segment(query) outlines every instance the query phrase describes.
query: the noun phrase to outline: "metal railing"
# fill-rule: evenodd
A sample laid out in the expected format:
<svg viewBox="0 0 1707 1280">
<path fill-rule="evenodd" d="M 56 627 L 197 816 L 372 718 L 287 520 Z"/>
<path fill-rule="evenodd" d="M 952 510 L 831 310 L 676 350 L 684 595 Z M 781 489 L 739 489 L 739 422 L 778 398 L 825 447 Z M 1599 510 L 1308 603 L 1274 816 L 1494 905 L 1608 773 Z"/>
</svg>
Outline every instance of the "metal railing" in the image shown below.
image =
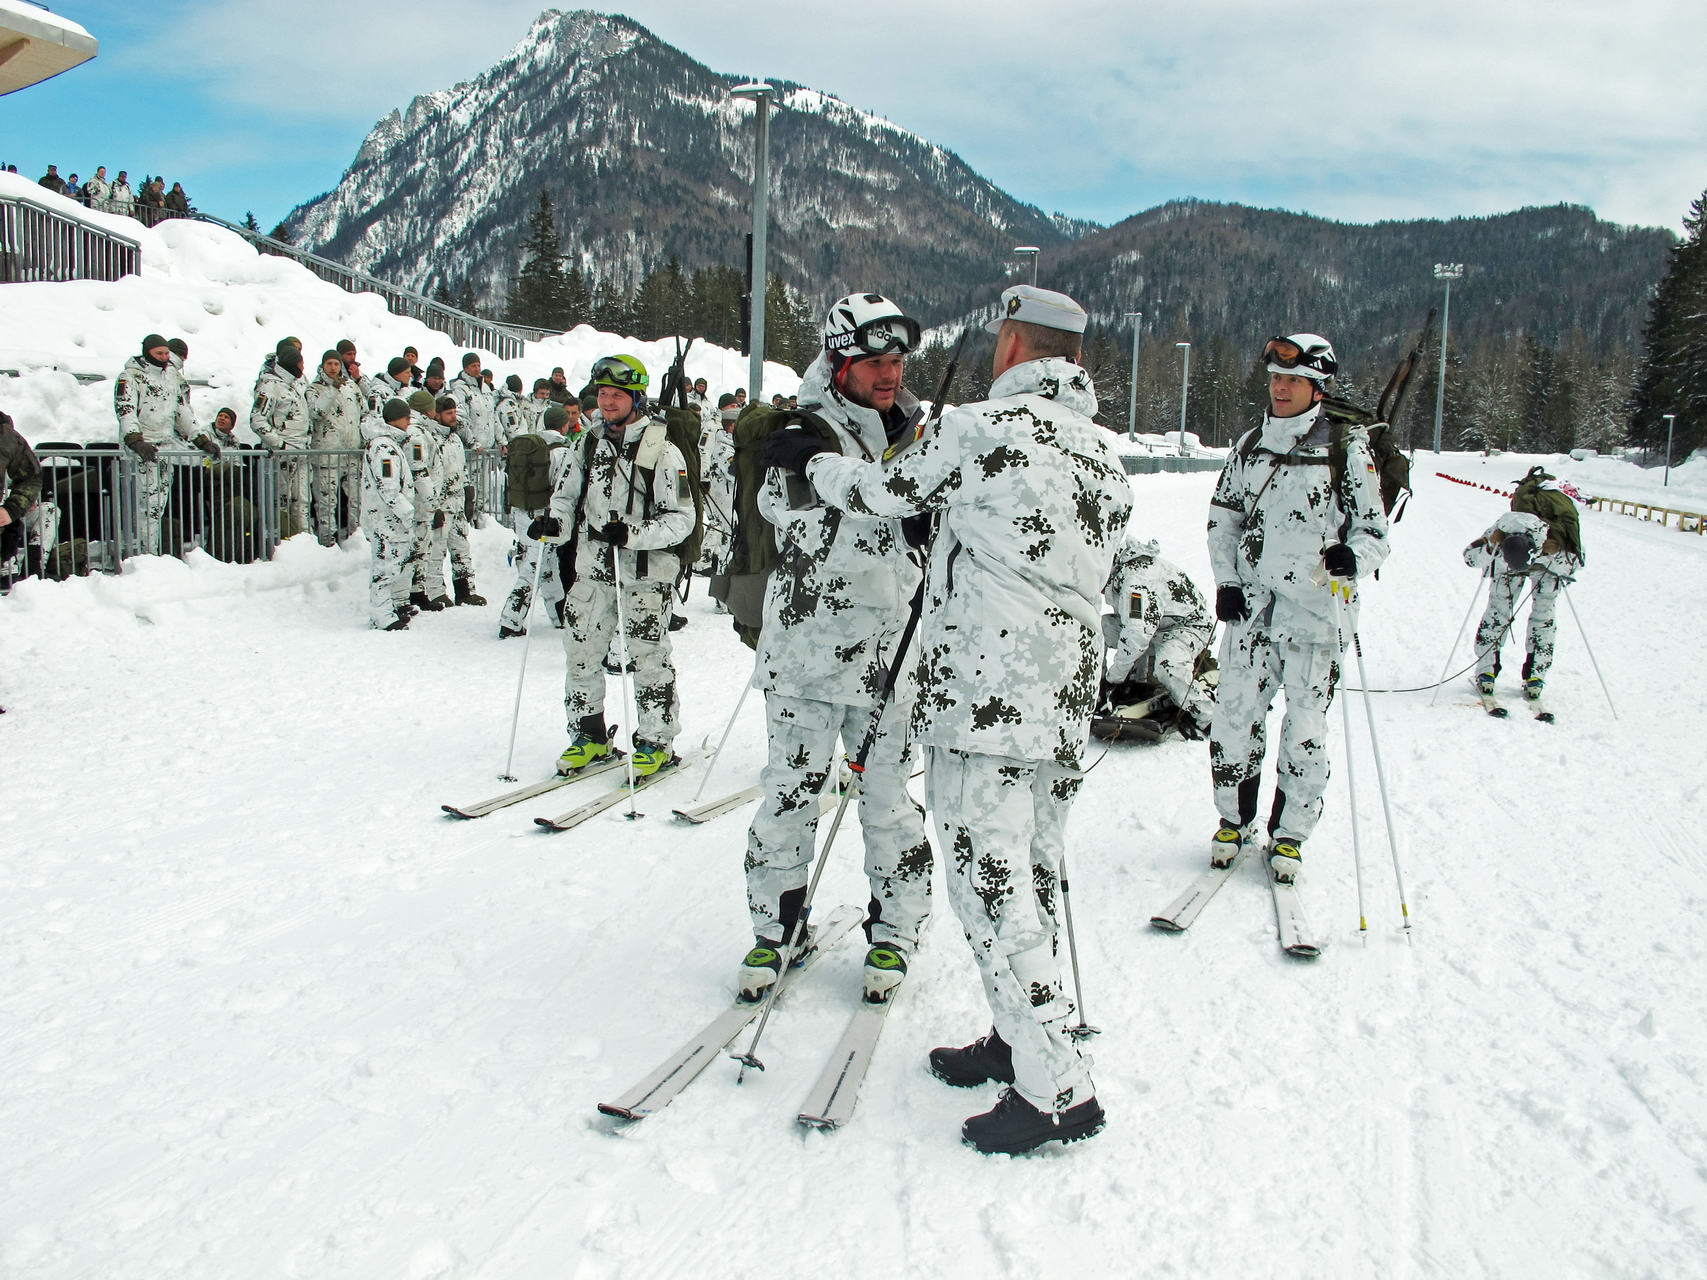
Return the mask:
<svg viewBox="0 0 1707 1280">
<path fill-rule="evenodd" d="M 411 290 L 378 279 L 259 232 L 202 212 L 192 212 L 189 217 L 223 227 L 245 238 L 261 252 L 292 258 L 321 278 L 353 293 L 371 292 L 380 296 L 393 314 L 409 316 L 447 334 L 458 346 L 484 348 L 509 361 L 522 357 L 528 336 L 536 340 L 550 335 L 550 331 L 530 329 L 485 320 Z"/>
<path fill-rule="evenodd" d="M 198 450 L 161 450 L 151 468 L 131 450 L 115 444 L 81 445 L 55 442 L 34 447 L 43 469 L 42 501 L 25 516 L 25 546 L 0 572 L 6 580 L 30 575 L 55 578 L 122 572 L 125 559 L 144 554 L 182 555 L 195 547 L 231 564 L 270 559 L 282 539 L 304 532 L 327 539 L 350 536 L 359 526 L 361 449 L 224 448 L 217 461 Z M 467 451 L 467 483 L 474 490 L 475 512 L 507 522 L 504 458 L 498 449 Z M 453 494 L 448 504 L 451 515 L 463 514 L 462 498 Z"/>
<path fill-rule="evenodd" d="M 139 272 L 140 243 L 66 215 L 22 195 L 0 195 L 0 283 L 59 282 L 78 280 L 114 280 Z"/>
</svg>

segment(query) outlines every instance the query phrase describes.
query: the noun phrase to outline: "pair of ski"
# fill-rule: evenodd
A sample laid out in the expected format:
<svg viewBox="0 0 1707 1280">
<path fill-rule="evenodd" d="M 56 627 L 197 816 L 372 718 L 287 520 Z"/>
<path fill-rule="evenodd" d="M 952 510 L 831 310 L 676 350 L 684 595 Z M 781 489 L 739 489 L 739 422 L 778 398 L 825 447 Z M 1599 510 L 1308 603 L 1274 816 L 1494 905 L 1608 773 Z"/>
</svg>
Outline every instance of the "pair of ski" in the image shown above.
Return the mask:
<svg viewBox="0 0 1707 1280">
<path fill-rule="evenodd" d="M 1192 924 L 1209 902 L 1245 861 L 1249 850 L 1243 850 L 1224 868 L 1208 868 L 1167 908 L 1151 917 L 1152 926 L 1167 932 L 1183 932 Z M 1296 884 L 1277 880 L 1265 869 L 1264 874 L 1269 881 L 1276 914 L 1280 945 L 1285 954 L 1304 959 L 1316 959 L 1321 949 L 1310 928 Z"/>
<path fill-rule="evenodd" d="M 674 816 L 690 824 L 698 825 L 732 811 L 760 798 L 764 793 L 763 785 L 753 785 L 719 798 L 696 805 L 686 806 L 673 810 Z M 819 794 L 819 816 L 828 816 L 839 805 L 842 790 L 830 790 Z M 910 776 L 914 779 L 923 775 L 921 769 Z"/>
<path fill-rule="evenodd" d="M 607 772 L 626 769 L 626 759 L 622 754 L 614 755 L 564 775 L 557 775 L 476 804 L 465 806 L 442 805 L 441 809 L 448 815 L 462 819 L 475 819 Z M 632 789 L 624 783 L 613 790 L 555 817 L 536 817 L 534 823 L 544 829 L 555 832 L 570 830 L 591 818 L 617 805 L 637 792 L 673 777 L 692 759 L 690 755 L 651 774 L 636 778 Z"/>
<path fill-rule="evenodd" d="M 764 1006 L 762 1002 L 737 1002 L 716 1017 L 631 1088 L 612 1101 L 598 1103 L 600 1113 L 626 1120 L 639 1120 L 660 1112 L 685 1090 L 758 1017 Z M 872 1059 L 893 997 L 883 1004 L 861 1003 L 851 1016 L 842 1035 L 799 1110 L 797 1121 L 807 1128 L 837 1129 L 852 1117 L 861 1084 Z M 852 906 L 838 909 L 818 931 L 814 947 L 789 975 L 789 988 L 863 920 L 863 913 Z"/>
</svg>

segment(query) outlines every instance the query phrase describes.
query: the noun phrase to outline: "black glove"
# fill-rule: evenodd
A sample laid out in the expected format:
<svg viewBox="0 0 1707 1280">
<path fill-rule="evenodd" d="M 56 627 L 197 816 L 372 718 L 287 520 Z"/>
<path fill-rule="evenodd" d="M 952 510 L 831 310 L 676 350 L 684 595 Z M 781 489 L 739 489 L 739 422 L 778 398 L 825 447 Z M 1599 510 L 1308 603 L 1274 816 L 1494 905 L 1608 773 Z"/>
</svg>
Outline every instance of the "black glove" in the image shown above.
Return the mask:
<svg viewBox="0 0 1707 1280">
<path fill-rule="evenodd" d="M 626 546 L 630 531 L 628 526 L 620 520 L 611 520 L 599 529 L 589 531 L 588 536 L 594 540 L 606 542 L 618 547 Z"/>
<path fill-rule="evenodd" d="M 436 511 L 433 516 L 431 527 L 435 531 L 444 528 L 446 521 L 446 513 L 442 511 Z"/>
<path fill-rule="evenodd" d="M 833 451 L 830 445 L 817 435 L 796 429 L 787 429 L 774 432 L 766 438 L 763 454 L 764 463 L 768 468 L 788 468 L 804 478 L 808 462 L 819 454 Z"/>
<path fill-rule="evenodd" d="M 1246 621 L 1250 618 L 1250 610 L 1241 588 L 1234 586 L 1222 586 L 1217 589 L 1216 604 L 1216 616 L 1221 622 Z"/>
<path fill-rule="evenodd" d="M 526 536 L 529 540 L 537 541 L 543 538 L 555 538 L 560 536 L 562 532 L 562 522 L 554 516 L 544 516 L 534 519 L 527 528 Z"/>
<path fill-rule="evenodd" d="M 193 443 L 212 459 L 217 460 L 221 454 L 221 447 L 210 439 L 206 434 L 195 437 Z"/>
<path fill-rule="evenodd" d="M 1355 554 L 1350 547 L 1342 543 L 1336 543 L 1324 549 L 1322 556 L 1323 564 L 1331 576 L 1342 577 L 1355 577 L 1357 569 L 1357 560 Z"/>
<path fill-rule="evenodd" d="M 475 520 L 477 515 L 477 507 L 474 488 L 469 486 L 464 488 L 464 518 L 469 521 Z"/>
</svg>

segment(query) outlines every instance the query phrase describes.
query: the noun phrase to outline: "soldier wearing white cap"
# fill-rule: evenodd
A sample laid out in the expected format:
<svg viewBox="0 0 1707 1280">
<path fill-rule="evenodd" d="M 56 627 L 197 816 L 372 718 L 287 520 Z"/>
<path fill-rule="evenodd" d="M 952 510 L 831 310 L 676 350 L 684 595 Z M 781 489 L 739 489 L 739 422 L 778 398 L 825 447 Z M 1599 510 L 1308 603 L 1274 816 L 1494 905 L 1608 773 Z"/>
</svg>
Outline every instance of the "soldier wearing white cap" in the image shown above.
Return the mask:
<svg viewBox="0 0 1707 1280">
<path fill-rule="evenodd" d="M 1097 403 L 1089 375 L 1076 362 L 1088 317 L 1072 298 L 1021 285 L 1001 296 L 990 399 L 949 410 L 934 430 L 887 465 L 822 452 L 822 441 L 789 431 L 771 436 L 766 460 L 802 471 L 824 502 L 863 517 L 936 516 L 919 637 L 919 685 L 912 727 L 928 762 L 927 802 L 945 858 L 949 895 L 981 970 L 995 1027 L 971 1046 L 931 1052 L 931 1070 L 959 1087 L 997 1080 L 1011 1085 L 993 1110 L 966 1120 L 962 1138 L 984 1152 L 1016 1152 L 1091 1135 L 1103 1125 L 1103 1113 L 1071 1029 L 1076 1008 L 1063 985 L 1056 925 L 1065 824 L 1077 787 L 1102 665 L 1101 594 L 1132 508 L 1129 482 L 1092 418 Z"/>
</svg>

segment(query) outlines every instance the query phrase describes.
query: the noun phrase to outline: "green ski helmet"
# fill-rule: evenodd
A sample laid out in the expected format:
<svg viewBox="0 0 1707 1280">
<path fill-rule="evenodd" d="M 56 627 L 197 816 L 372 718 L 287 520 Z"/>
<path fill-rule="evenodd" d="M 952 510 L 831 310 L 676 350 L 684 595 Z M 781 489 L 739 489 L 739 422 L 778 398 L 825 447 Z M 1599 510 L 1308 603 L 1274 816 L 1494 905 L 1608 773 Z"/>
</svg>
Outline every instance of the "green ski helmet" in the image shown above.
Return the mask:
<svg viewBox="0 0 1707 1280">
<path fill-rule="evenodd" d="M 590 383 L 592 387 L 606 386 L 629 392 L 635 398 L 643 397 L 649 386 L 649 377 L 644 365 L 636 358 L 626 355 L 614 355 L 598 359 L 592 365 Z"/>
</svg>

